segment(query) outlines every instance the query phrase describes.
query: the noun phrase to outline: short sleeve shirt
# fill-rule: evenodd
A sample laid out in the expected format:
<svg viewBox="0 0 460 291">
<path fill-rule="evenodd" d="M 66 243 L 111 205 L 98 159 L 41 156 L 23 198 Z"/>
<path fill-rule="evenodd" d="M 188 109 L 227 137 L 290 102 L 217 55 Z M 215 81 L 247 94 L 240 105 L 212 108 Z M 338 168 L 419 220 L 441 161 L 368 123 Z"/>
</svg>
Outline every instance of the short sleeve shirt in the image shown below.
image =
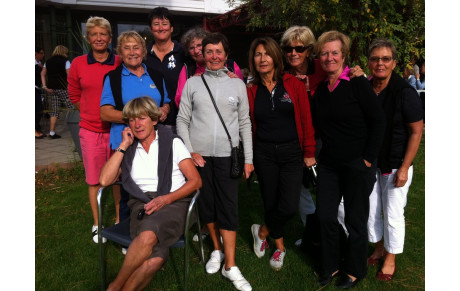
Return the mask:
<svg viewBox="0 0 460 291">
<path fill-rule="evenodd" d="M 145 64 L 142 64 L 145 70 L 144 74 L 140 77 L 132 73 L 123 65 L 122 74 L 122 101 L 124 105 L 131 100 L 138 97 L 147 96 L 151 97 L 156 103 L 159 106 L 161 99 L 161 95 L 155 84 L 150 77 L 147 71 Z M 112 123 L 110 133 L 110 145 L 112 149 L 116 149 L 122 141 L 122 132 L 126 125 L 121 123 Z M 110 77 L 107 77 L 104 83 L 100 106 L 107 105 L 111 105 L 115 107 L 115 102 L 110 84 Z M 164 103 L 171 102 L 167 94 L 166 89 L 165 91 Z"/>
</svg>

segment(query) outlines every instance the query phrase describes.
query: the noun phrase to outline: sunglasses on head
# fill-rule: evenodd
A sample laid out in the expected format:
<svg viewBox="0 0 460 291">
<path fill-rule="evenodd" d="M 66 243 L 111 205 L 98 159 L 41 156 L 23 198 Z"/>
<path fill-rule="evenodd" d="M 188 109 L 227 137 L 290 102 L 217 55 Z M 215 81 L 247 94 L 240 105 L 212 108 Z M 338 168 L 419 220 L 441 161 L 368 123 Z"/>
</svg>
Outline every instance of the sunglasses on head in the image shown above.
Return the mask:
<svg viewBox="0 0 460 291">
<path fill-rule="evenodd" d="M 295 47 L 289 46 L 283 46 L 283 50 L 287 53 L 293 52 L 291 51 L 295 49 L 296 52 L 301 53 L 310 48 L 312 46 L 293 46 Z"/>
</svg>

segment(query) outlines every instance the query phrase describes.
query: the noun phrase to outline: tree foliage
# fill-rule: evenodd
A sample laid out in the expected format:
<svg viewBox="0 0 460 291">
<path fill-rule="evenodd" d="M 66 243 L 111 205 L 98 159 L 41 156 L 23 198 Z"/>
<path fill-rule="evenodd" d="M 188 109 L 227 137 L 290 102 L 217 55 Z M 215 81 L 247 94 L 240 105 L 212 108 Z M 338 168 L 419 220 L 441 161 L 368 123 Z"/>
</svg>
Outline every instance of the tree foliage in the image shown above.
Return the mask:
<svg viewBox="0 0 460 291">
<path fill-rule="evenodd" d="M 322 33 L 329 30 L 338 30 L 348 35 L 352 42 L 350 56 L 352 63 L 366 67 L 368 46 L 372 40 L 378 37 L 385 37 L 393 40 L 397 49 L 399 63 L 408 63 L 411 53 L 420 58 L 424 58 L 425 52 L 424 48 L 425 32 L 425 0 L 419 0 L 299 0 L 241 0 L 248 5 L 250 10 L 249 14 L 254 16 L 250 19 L 247 29 L 252 30 L 258 28 L 270 27 L 276 30 L 283 31 L 293 25 L 304 25 L 309 26 L 317 38 Z M 232 4 L 235 0 L 227 0 Z"/>
</svg>

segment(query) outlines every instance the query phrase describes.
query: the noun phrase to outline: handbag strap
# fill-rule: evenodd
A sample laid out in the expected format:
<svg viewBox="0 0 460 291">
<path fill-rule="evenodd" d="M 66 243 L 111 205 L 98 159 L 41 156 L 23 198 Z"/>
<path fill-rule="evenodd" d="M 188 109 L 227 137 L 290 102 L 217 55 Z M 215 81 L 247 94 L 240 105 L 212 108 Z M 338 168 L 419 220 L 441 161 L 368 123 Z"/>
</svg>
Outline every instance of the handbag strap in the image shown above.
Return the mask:
<svg viewBox="0 0 460 291">
<path fill-rule="evenodd" d="M 212 101 L 216 111 L 222 123 L 229 140 L 232 149 L 233 146 L 230 134 L 229 133 L 222 117 L 211 92 L 206 81 L 202 73 L 201 77 L 209 93 L 210 97 Z"/>
</svg>

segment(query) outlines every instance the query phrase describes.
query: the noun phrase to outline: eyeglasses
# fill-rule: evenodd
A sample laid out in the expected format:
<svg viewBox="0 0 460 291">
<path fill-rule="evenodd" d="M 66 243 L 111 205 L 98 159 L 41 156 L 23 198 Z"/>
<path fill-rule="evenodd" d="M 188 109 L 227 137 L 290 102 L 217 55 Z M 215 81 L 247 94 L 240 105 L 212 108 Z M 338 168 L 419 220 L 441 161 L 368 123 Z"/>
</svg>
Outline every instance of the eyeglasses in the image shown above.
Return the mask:
<svg viewBox="0 0 460 291">
<path fill-rule="evenodd" d="M 286 53 L 291 53 L 294 48 L 296 52 L 301 53 L 310 48 L 312 46 L 293 46 L 295 47 L 289 46 L 283 46 L 282 50 L 283 49 Z"/>
<path fill-rule="evenodd" d="M 369 61 L 373 63 L 379 63 L 381 59 L 383 63 L 390 63 L 388 62 L 392 61 L 392 57 L 385 56 L 380 58 L 381 57 L 379 57 L 374 56 L 369 58 Z"/>
</svg>

